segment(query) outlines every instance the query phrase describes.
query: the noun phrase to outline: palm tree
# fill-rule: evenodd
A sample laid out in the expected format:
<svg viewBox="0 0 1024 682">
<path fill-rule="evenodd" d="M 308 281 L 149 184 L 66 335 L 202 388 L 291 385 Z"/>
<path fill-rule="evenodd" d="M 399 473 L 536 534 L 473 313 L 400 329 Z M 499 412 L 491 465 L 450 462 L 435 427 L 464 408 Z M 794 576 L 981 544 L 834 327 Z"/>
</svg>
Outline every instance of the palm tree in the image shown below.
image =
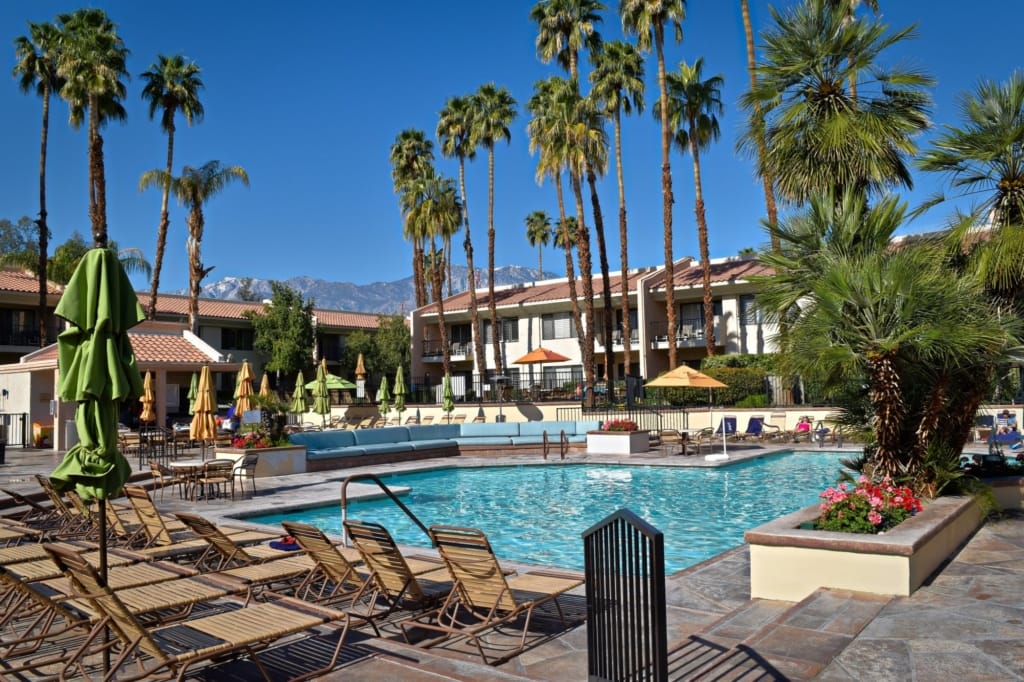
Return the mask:
<svg viewBox="0 0 1024 682">
<path fill-rule="evenodd" d="M 592 55 L 593 70 L 590 76 L 592 86 L 591 95 L 612 119 L 614 128 L 614 152 L 619 202 L 619 224 L 621 275 L 620 283 L 622 330 L 624 353 L 624 375 L 631 376 L 631 353 L 629 301 L 627 218 L 622 160 L 621 127 L 621 113 L 631 114 L 634 107 L 638 113 L 643 111 L 644 77 L 643 60 L 638 50 L 630 44 L 622 41 L 614 41 L 605 44 L 602 52 Z"/>
<path fill-rule="evenodd" d="M 848 25 L 855 21 L 855 14 L 862 2 L 876 15 L 879 11 L 879 6 L 877 0 L 826 0 L 830 8 L 843 14 L 844 25 Z M 851 78 L 849 85 L 850 89 L 850 94 L 853 99 L 857 99 L 857 87 L 856 76 Z M 847 59 L 852 63 L 852 56 Z"/>
<path fill-rule="evenodd" d="M 659 92 L 661 101 L 667 101 L 667 89 L 664 50 L 666 24 L 671 24 L 677 44 L 682 40 L 682 22 L 685 17 L 685 0 L 620 0 L 619 10 L 624 30 L 637 36 L 638 47 L 644 51 L 649 51 L 653 45 L 656 54 Z M 666 308 L 668 329 L 674 330 L 676 321 L 674 294 L 674 272 L 672 222 L 672 206 L 674 202 L 670 158 L 672 131 L 669 124 L 667 107 L 662 109 L 660 118 L 662 163 L 661 178 L 663 201 L 663 219 L 665 266 Z M 669 370 L 676 367 L 676 349 L 674 335 L 670 335 L 669 352 Z"/>
<path fill-rule="evenodd" d="M 492 327 L 492 334 L 495 368 L 497 375 L 503 374 L 503 370 L 494 286 L 494 258 L 495 242 L 494 219 L 494 146 L 497 141 L 503 140 L 507 142 L 511 140 L 510 126 L 516 115 L 516 101 L 505 87 L 498 88 L 492 82 L 481 86 L 472 97 L 474 112 L 471 137 L 475 145 L 482 145 L 488 152 L 488 306 Z"/>
<path fill-rule="evenodd" d="M 47 223 L 46 194 L 46 174 L 50 96 L 63 87 L 63 80 L 57 73 L 60 44 L 60 31 L 54 24 L 29 22 L 29 36 L 20 36 L 14 40 L 17 62 L 12 72 L 18 80 L 21 90 L 26 93 L 33 91 L 42 98 L 42 117 L 39 168 L 39 218 L 35 221 L 38 231 L 38 250 L 36 266 L 39 287 L 38 298 L 39 343 L 41 347 L 48 344 L 47 334 L 49 318 L 47 302 L 47 268 L 49 231 Z"/>
<path fill-rule="evenodd" d="M 477 303 L 476 272 L 474 265 L 474 252 L 470 232 L 470 225 L 465 178 L 465 160 L 474 160 L 476 151 L 472 136 L 473 130 L 472 121 L 474 106 L 471 97 L 451 97 L 440 113 L 436 134 L 440 143 L 442 155 L 448 158 L 457 157 L 459 165 L 459 185 L 465 234 L 463 245 L 466 253 L 468 275 L 467 282 L 470 297 L 471 331 L 473 340 L 475 363 L 481 376 L 485 374 L 486 359 Z"/>
<path fill-rule="evenodd" d="M 432 168 L 434 159 L 433 152 L 433 144 L 422 130 L 410 128 L 400 132 L 391 147 L 389 157 L 392 168 L 392 177 L 396 194 L 402 194 L 404 184 L 415 178 L 422 176 L 428 166 Z M 417 308 L 426 304 L 426 287 L 423 269 L 423 247 L 421 241 L 413 240 L 413 269 Z M 408 239 L 410 230 L 406 224 L 403 228 Z"/>
<path fill-rule="evenodd" d="M 123 120 L 127 117 L 121 101 L 127 91 L 120 78 L 127 77 L 126 60 L 129 52 L 116 31 L 116 26 L 100 9 L 79 9 L 72 13 L 58 15 L 62 33 L 60 56 L 58 62 L 58 73 L 65 81 L 60 95 L 68 101 L 71 109 L 70 120 L 73 126 L 79 127 L 87 111 L 88 117 L 89 164 L 89 196 L 90 218 L 94 243 L 97 247 L 106 247 L 107 237 L 105 175 L 103 155 L 103 139 L 99 132 L 105 122 L 112 119 Z"/>
<path fill-rule="evenodd" d="M 161 127 L 167 134 L 167 155 L 165 171 L 168 178 L 172 173 L 176 113 L 180 111 L 188 125 L 201 120 L 204 114 L 203 106 L 198 97 L 198 92 L 204 87 L 200 77 L 200 68 L 193 62 L 187 62 L 181 54 L 172 56 L 158 55 L 157 60 L 141 75 L 145 82 L 141 95 L 149 104 L 149 116 L 151 120 L 161 110 Z M 170 187 L 166 185 L 163 190 L 149 303 L 147 313 L 151 320 L 155 317 L 157 295 L 169 224 L 168 206 Z"/>
<path fill-rule="evenodd" d="M 682 61 L 678 71 L 668 76 L 668 106 L 671 123 L 676 132 L 674 141 L 682 153 L 689 151 L 693 161 L 695 192 L 695 207 L 703 280 L 704 319 L 706 350 L 709 357 L 714 355 L 716 342 L 714 331 L 708 234 L 701 176 L 700 151 L 707 148 L 720 134 L 718 118 L 724 111 L 720 93 L 725 80 L 719 75 L 702 80 L 703 58 L 698 58 L 692 66 Z M 663 107 L 660 100 L 654 108 Z"/>
<path fill-rule="evenodd" d="M 602 20 L 599 12 L 605 9 L 605 5 L 597 0 L 541 0 L 531 9 L 530 17 L 538 26 L 536 44 L 538 55 L 543 63 L 547 63 L 556 58 L 561 67 L 568 72 L 571 78 L 578 81 L 578 54 L 581 49 L 587 49 L 592 54 L 601 51 L 601 37 L 594 26 Z"/>
<path fill-rule="evenodd" d="M 768 170 L 782 199 L 801 204 L 813 195 L 828 192 L 840 197 L 847 186 L 874 196 L 892 188 L 913 186 L 907 160 L 917 152 L 914 138 L 928 127 L 929 87 L 934 81 L 920 72 L 908 69 L 885 70 L 876 64 L 883 51 L 911 36 L 912 27 L 888 35 L 880 21 L 844 23 L 844 14 L 831 9 L 825 0 L 808 0 L 793 7 L 786 15 L 771 9 L 774 25 L 762 34 L 766 44 L 763 61 L 757 68 L 758 87 L 743 98 L 748 108 L 758 101 L 765 115 L 764 137 L 768 151 L 758 171 Z M 848 91 L 850 80 L 859 81 L 862 91 L 855 100 Z M 751 129 L 746 135 L 758 137 L 762 131 Z"/>
<path fill-rule="evenodd" d="M 168 177 L 165 171 L 158 169 L 145 172 L 140 179 L 140 189 L 169 186 L 179 203 L 189 209 L 187 221 L 188 230 L 187 249 L 189 260 L 189 322 L 191 331 L 197 334 L 199 325 L 198 300 L 202 281 L 214 267 L 204 268 L 201 256 L 201 245 L 205 224 L 203 206 L 232 182 L 238 180 L 248 187 L 249 181 L 247 172 L 240 166 L 223 166 L 218 160 L 212 160 L 199 167 L 184 166 L 180 178 Z"/>
<path fill-rule="evenodd" d="M 777 223 L 778 216 L 772 177 L 769 170 L 765 166 L 764 161 L 767 151 L 763 133 L 764 127 L 764 116 L 760 101 L 754 100 L 751 105 L 750 135 L 753 139 L 758 167 L 762 169 L 761 176 L 766 205 L 766 219 L 769 225 Z M 742 20 L 744 31 L 750 92 L 756 91 L 757 87 L 756 56 L 754 42 L 754 35 L 750 15 L 748 0 L 740 0 Z M 778 251 L 780 244 L 772 232 L 771 245 L 773 250 Z M 743 147 L 742 138 L 738 146 Z"/>
<path fill-rule="evenodd" d="M 542 259 L 543 247 L 548 245 L 551 239 L 551 220 L 546 211 L 540 210 L 535 210 L 528 215 L 525 220 L 527 231 L 527 240 L 531 246 L 536 246 L 538 250 L 538 260 L 537 279 L 543 279 L 543 261 Z"/>
</svg>

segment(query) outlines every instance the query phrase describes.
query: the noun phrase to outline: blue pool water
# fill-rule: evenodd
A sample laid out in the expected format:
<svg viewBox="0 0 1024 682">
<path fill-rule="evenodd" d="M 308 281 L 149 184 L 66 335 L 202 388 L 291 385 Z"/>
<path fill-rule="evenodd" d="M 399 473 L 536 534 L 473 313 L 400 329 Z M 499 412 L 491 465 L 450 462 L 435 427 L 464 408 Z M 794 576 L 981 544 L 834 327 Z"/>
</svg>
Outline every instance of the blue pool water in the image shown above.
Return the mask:
<svg viewBox="0 0 1024 682">
<path fill-rule="evenodd" d="M 819 501 L 818 494 L 838 480 L 841 453 L 816 452 L 782 454 L 715 469 L 635 466 L 567 465 L 503 466 L 447 469 L 382 477 L 387 486 L 411 486 L 411 492 L 400 499 L 427 525 L 442 524 L 476 527 L 486 532 L 499 558 L 574 568 L 583 568 L 582 532 L 619 508 L 626 507 L 665 533 L 666 570 L 672 573 L 742 544 L 744 531 Z M 349 517 L 383 524 L 401 544 L 429 547 L 429 540 L 390 499 L 349 503 Z M 247 520 L 276 525 L 282 520 L 304 521 L 336 535 L 341 533 L 340 506 L 336 503 L 295 512 L 259 516 Z"/>
</svg>

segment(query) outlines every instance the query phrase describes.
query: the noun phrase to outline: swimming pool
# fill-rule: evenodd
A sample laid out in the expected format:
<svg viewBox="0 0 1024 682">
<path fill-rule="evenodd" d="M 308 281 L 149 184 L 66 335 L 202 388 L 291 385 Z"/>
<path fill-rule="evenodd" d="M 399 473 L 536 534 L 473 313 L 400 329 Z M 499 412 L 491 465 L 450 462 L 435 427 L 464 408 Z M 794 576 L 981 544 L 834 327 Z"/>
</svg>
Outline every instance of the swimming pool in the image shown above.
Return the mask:
<svg viewBox="0 0 1024 682">
<path fill-rule="evenodd" d="M 572 568 L 583 568 L 582 531 L 622 507 L 628 508 L 665 533 L 666 572 L 678 571 L 743 543 L 743 531 L 816 502 L 821 491 L 837 481 L 843 453 L 815 452 L 781 454 L 714 469 L 644 466 L 610 466 L 586 464 L 501 466 L 473 468 L 454 468 L 381 477 L 387 486 L 410 486 L 413 490 L 401 500 L 426 524 L 468 525 L 485 531 L 500 558 Z M 429 539 L 391 500 L 349 502 L 348 517 L 381 523 L 403 544 L 428 547 Z M 255 522 L 278 525 L 283 519 L 310 523 L 330 533 L 341 534 L 340 505 L 335 501 L 325 506 L 247 518 Z"/>
</svg>

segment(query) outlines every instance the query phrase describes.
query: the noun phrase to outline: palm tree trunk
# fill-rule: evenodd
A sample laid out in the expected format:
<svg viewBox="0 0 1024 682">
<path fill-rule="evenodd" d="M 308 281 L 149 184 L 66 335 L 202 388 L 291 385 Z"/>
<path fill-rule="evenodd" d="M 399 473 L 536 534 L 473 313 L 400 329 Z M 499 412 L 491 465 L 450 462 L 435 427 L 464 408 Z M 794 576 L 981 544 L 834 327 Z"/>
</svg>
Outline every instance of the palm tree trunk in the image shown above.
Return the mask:
<svg viewBox="0 0 1024 682">
<path fill-rule="evenodd" d="M 585 319 L 583 343 L 583 360 L 586 391 L 584 397 L 585 404 L 593 405 L 593 388 L 595 384 L 594 347 L 595 327 L 591 252 L 590 254 L 589 230 L 586 226 L 581 178 L 570 171 L 570 180 L 576 202 L 577 218 L 577 229 L 576 244 L 585 310 Z"/>
<path fill-rule="evenodd" d="M 603 327 L 605 358 L 605 378 L 607 386 L 606 399 L 610 402 L 614 400 L 614 349 L 612 341 L 613 324 L 612 320 L 613 312 L 609 268 L 602 213 L 596 186 L 596 175 L 588 165 L 587 172 L 587 179 L 591 195 L 591 201 L 599 252 L 599 262 L 602 280 Z"/>
<path fill-rule="evenodd" d="M 413 260 L 414 284 L 416 303 L 417 308 L 421 307 L 427 304 L 426 277 L 424 266 L 424 259 L 425 255 L 420 237 L 413 235 Z"/>
<path fill-rule="evenodd" d="M 674 201 L 672 189 L 672 180 L 670 160 L 671 132 L 668 120 L 668 106 L 661 106 L 660 111 L 662 138 L 661 142 L 662 160 L 661 176 L 663 199 L 663 215 L 665 275 L 666 311 L 668 334 L 668 361 L 670 370 L 676 368 L 676 318 L 674 296 L 673 223 L 672 209 Z M 659 22 L 654 28 L 657 59 L 658 81 L 661 102 L 668 102 L 663 44 L 664 40 L 664 28 Z"/>
<path fill-rule="evenodd" d="M 465 237 L 463 243 L 467 261 L 467 281 L 470 298 L 470 304 L 472 335 L 474 347 L 474 362 L 481 377 L 485 373 L 486 359 L 477 303 L 476 282 L 473 255 L 473 248 L 470 231 L 470 221 L 465 183 L 465 157 L 459 156 L 459 182 L 463 205 L 463 214 L 465 230 Z"/>
<path fill-rule="evenodd" d="M 89 116 L 88 130 L 89 164 L 89 213 L 94 247 L 106 248 L 107 239 L 105 227 L 100 216 L 98 201 L 98 181 L 97 174 L 100 163 L 99 158 L 99 117 L 97 100 L 95 95 L 90 95 L 88 104 Z"/>
<path fill-rule="evenodd" d="M 891 357 L 883 352 L 868 353 L 869 397 L 875 419 L 875 433 L 877 445 L 876 457 L 881 474 L 895 478 L 901 477 L 907 472 L 901 457 L 901 433 L 906 410 L 902 395 L 899 376 Z"/>
<path fill-rule="evenodd" d="M 619 198 L 619 224 L 621 275 L 620 285 L 624 368 L 624 377 L 631 376 L 631 324 L 629 310 L 628 244 L 627 233 L 627 214 L 624 190 L 624 177 L 622 165 L 621 132 L 621 118 L 620 109 L 616 108 L 613 112 L 616 174 Z"/>
<path fill-rule="evenodd" d="M 562 185 L 561 174 L 555 174 L 554 178 L 559 214 L 559 223 L 563 229 L 562 240 L 565 252 L 566 273 L 572 316 L 581 358 L 585 355 L 585 336 L 579 304 L 574 264 L 572 256 L 572 248 L 574 241 L 572 236 L 568 234 L 563 189 Z"/>
<path fill-rule="evenodd" d="M 756 141 L 758 162 L 766 204 L 767 221 L 771 225 L 777 224 L 777 206 L 774 194 L 771 172 L 766 168 L 764 160 L 767 152 L 763 134 L 764 115 L 759 102 L 754 101 L 753 108 L 754 124 L 757 128 Z M 756 66 L 753 30 L 750 16 L 748 0 L 741 0 L 741 10 L 746 42 L 747 63 L 750 89 L 754 91 L 757 85 Z M 776 234 L 770 233 L 772 252 L 779 253 L 781 249 L 780 240 Z"/>
<path fill-rule="evenodd" d="M 500 330 L 498 324 L 494 285 L 494 276 L 495 266 L 494 262 L 495 246 L 494 213 L 494 150 L 492 144 L 488 149 L 488 291 L 489 295 L 488 307 L 491 323 L 495 373 L 500 376 L 503 372 L 503 367 L 501 355 Z"/>
<path fill-rule="evenodd" d="M 165 169 L 166 179 L 162 194 L 160 220 L 158 227 L 158 231 L 149 302 L 147 313 L 150 320 L 156 318 L 157 297 L 163 260 L 165 252 L 167 234 L 169 226 L 169 212 L 168 208 L 170 189 L 170 180 L 173 168 L 174 132 L 173 122 L 167 129 L 168 143 L 166 165 Z"/>
<path fill-rule="evenodd" d="M 543 270 L 542 265 L 542 255 L 543 243 L 538 241 L 538 262 L 537 279 L 541 281 L 542 277 Z"/>
<path fill-rule="evenodd" d="M 710 274 L 710 263 L 708 234 L 702 188 L 702 182 L 699 152 L 699 147 L 691 136 L 690 149 L 693 160 L 695 191 L 695 210 L 698 233 L 702 272 L 705 338 L 707 357 L 714 356 L 716 344 L 713 315 L 713 305 Z"/>
<path fill-rule="evenodd" d="M 39 335 L 39 347 L 47 346 L 48 338 L 48 323 L 49 319 L 47 299 L 48 288 L 47 283 L 48 235 L 46 200 L 46 172 L 48 137 L 48 127 L 50 96 L 50 87 L 44 79 L 43 86 L 43 98 L 39 174 L 39 198 L 40 204 L 39 217 L 36 222 L 38 230 L 38 259 L 37 274 L 39 286 L 38 309 Z"/>
<path fill-rule="evenodd" d="M 203 217 L 201 205 L 197 204 L 192 207 L 188 220 L 189 236 L 187 242 L 187 248 L 189 263 L 189 329 L 194 334 L 199 335 L 199 307 L 198 302 L 203 274 L 203 270 L 201 258 L 201 244 L 203 229 Z"/>
<path fill-rule="evenodd" d="M 432 270 L 433 274 L 432 279 L 432 287 L 434 296 L 437 303 L 438 317 L 438 326 L 443 356 L 443 376 L 447 376 L 450 371 L 450 350 L 444 312 L 444 306 L 442 292 L 444 278 L 443 257 L 442 258 L 442 263 L 436 264 Z M 431 253 L 435 253 L 434 243 L 434 239 L 431 237 Z"/>
</svg>

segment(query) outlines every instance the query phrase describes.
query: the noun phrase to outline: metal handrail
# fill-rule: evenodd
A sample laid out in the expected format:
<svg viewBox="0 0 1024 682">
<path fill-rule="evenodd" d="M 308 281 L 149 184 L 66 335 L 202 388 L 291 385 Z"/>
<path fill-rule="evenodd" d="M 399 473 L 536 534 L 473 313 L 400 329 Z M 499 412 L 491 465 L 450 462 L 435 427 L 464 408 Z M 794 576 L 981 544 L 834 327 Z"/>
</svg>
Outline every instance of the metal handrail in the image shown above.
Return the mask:
<svg viewBox="0 0 1024 682">
<path fill-rule="evenodd" d="M 347 534 L 344 529 L 344 523 L 347 518 L 347 487 L 350 482 L 361 480 L 373 480 L 387 496 L 398 505 L 401 510 L 423 531 L 425 535 L 429 538 L 430 534 L 427 528 L 416 516 L 376 475 L 367 473 L 348 476 L 343 480 L 341 490 L 341 505 L 342 535 L 344 546 L 348 547 L 348 539 Z"/>
</svg>

